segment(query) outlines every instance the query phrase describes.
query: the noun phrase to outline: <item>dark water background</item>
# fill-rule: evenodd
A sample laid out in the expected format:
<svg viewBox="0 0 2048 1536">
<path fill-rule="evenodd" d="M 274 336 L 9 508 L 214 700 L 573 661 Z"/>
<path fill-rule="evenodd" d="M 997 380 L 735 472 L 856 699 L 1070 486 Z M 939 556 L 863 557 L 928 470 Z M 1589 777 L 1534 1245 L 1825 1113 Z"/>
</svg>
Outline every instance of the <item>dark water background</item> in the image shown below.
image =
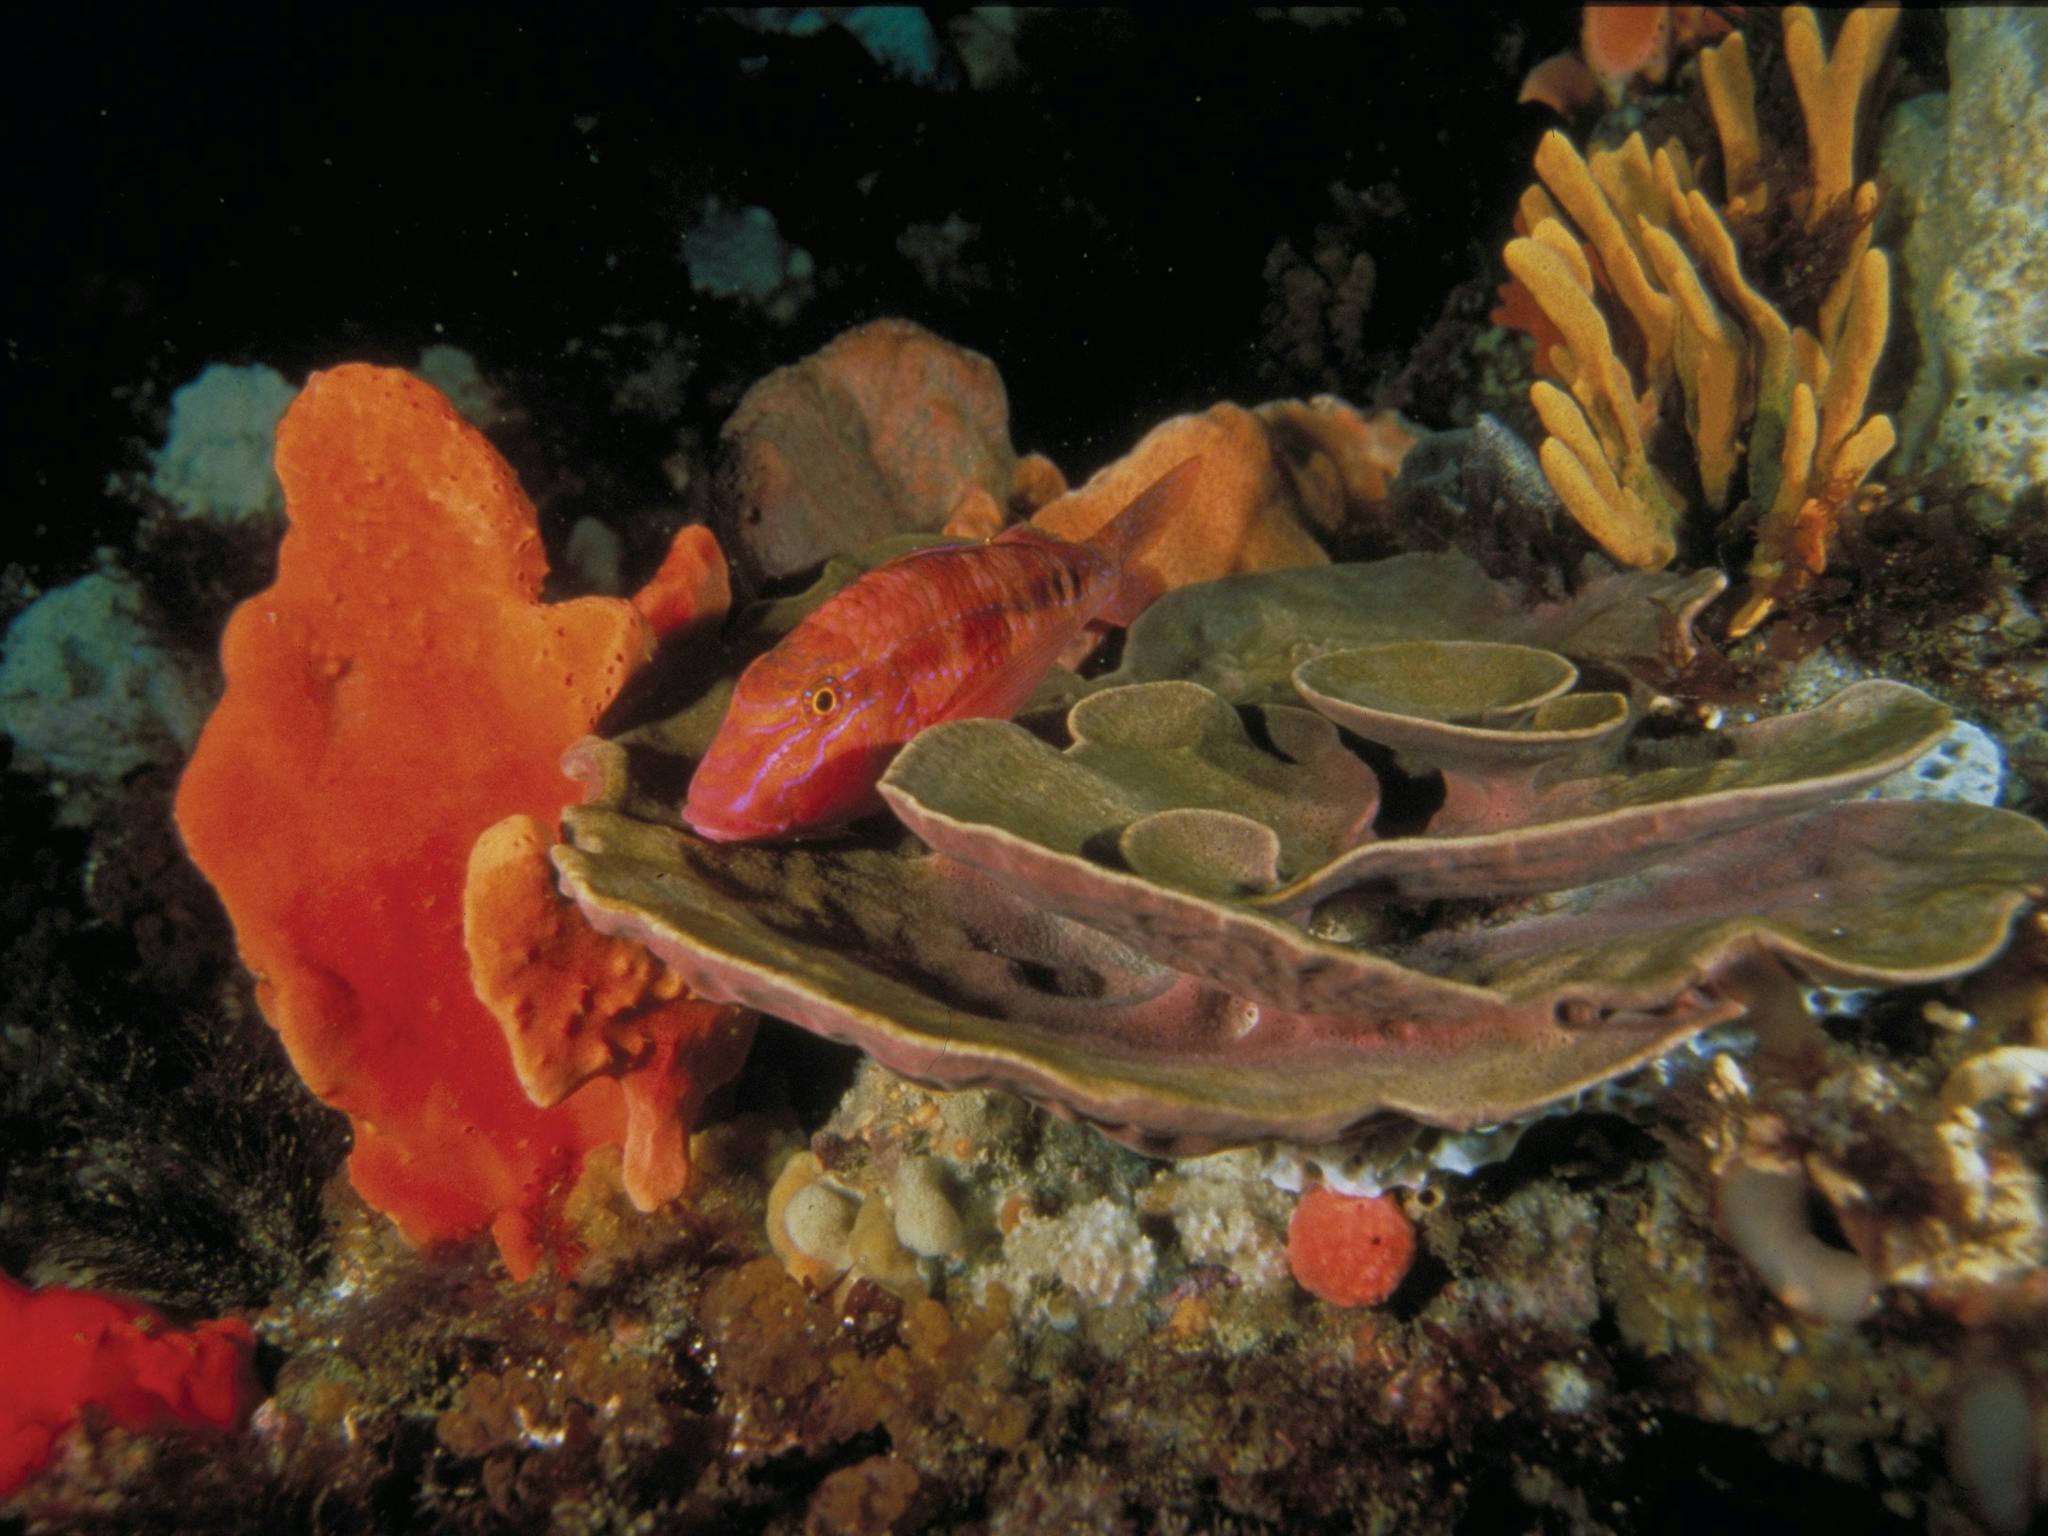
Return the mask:
<svg viewBox="0 0 2048 1536">
<path fill-rule="evenodd" d="M 290 376 L 347 359 L 410 363 L 436 340 L 467 348 L 574 460 L 613 457 L 657 496 L 662 441 L 633 442 L 582 397 L 568 349 L 606 323 L 664 322 L 699 346 L 686 424 L 711 433 L 744 383 L 874 315 L 904 314 L 994 358 L 1010 389 L 1015 440 L 1085 475 L 1162 416 L 1224 398 L 1263 399 L 1299 384 L 1271 359 L 1261 323 L 1266 256 L 1284 238 L 1306 251 L 1321 223 L 1373 257 L 1379 276 L 1363 339 L 1376 358 L 1337 383 L 1361 399 L 1437 316 L 1454 284 L 1489 272 L 1548 114 L 1513 101 L 1522 70 L 1573 38 L 1576 13 L 1423 8 L 1316 27 L 1239 11 L 1197 15 L 1077 11 L 1036 18 L 1022 36 L 1019 76 L 994 90 L 941 89 L 897 79 L 840 28 L 807 39 L 759 34 L 720 14 L 677 7 L 243 16 L 49 7 L 14 22 L 21 90 L 8 98 L 13 311 L 7 333 L 9 556 L 56 585 L 121 536 L 123 509 L 98 503 L 107 471 L 137 465 L 170 391 L 212 361 L 268 362 Z M 680 259 L 680 235 L 707 197 L 766 206 L 818 265 L 817 294 L 784 326 L 737 302 L 694 295 Z M 968 292 L 934 292 L 895 247 L 904 227 L 957 214 L 981 230 L 964 255 L 985 281 Z M 1345 222 L 1328 188 L 1370 191 L 1374 213 Z M 603 506 L 548 506 L 550 529 Z"/>
</svg>

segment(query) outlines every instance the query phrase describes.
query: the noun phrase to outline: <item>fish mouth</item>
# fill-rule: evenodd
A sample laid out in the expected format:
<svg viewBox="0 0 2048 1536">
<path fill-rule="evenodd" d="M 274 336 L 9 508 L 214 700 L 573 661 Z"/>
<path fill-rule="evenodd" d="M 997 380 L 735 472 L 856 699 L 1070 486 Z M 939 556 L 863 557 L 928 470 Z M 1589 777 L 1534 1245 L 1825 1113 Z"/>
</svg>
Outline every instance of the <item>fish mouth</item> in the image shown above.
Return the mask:
<svg viewBox="0 0 2048 1536">
<path fill-rule="evenodd" d="M 709 841 L 725 843 L 762 840 L 775 836 L 777 829 L 770 825 L 720 811 L 686 803 L 681 812 L 683 821 L 699 836 Z"/>
</svg>

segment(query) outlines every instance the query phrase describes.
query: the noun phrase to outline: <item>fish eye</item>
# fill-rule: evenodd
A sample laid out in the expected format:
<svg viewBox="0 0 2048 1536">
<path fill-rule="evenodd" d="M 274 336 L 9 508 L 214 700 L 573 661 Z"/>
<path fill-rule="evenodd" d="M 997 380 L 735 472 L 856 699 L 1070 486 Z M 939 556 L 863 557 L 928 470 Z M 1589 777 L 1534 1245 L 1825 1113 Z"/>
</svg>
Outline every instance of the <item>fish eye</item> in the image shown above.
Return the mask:
<svg viewBox="0 0 2048 1536">
<path fill-rule="evenodd" d="M 820 716 L 828 716 L 836 710 L 838 703 L 838 695 L 835 682 L 828 678 L 813 686 L 806 699 L 808 712 Z"/>
</svg>

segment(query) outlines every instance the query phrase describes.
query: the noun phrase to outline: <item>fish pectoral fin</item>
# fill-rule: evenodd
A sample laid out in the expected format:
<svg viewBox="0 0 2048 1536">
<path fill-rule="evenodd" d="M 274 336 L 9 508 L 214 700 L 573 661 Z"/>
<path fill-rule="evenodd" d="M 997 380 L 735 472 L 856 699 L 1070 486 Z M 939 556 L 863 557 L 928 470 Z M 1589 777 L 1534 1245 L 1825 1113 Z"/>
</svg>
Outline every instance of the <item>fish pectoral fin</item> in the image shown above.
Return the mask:
<svg viewBox="0 0 2048 1536">
<path fill-rule="evenodd" d="M 1078 671 L 1102 644 L 1113 625 L 1101 620 L 1092 620 L 1087 624 L 1077 627 L 1056 659 L 1058 665 Z"/>
<path fill-rule="evenodd" d="M 1068 623 L 1051 625 L 1000 666 L 986 670 L 964 681 L 947 705 L 942 718 L 996 717 L 1006 718 L 1014 714 L 1035 691 L 1079 627 Z"/>
</svg>

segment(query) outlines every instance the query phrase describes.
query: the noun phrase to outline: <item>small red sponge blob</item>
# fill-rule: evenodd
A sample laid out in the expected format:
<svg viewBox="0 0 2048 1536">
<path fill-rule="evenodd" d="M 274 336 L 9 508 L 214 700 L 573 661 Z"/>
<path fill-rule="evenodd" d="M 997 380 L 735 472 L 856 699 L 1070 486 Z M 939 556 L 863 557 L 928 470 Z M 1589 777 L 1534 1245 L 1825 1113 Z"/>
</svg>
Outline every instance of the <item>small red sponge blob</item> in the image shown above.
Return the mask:
<svg viewBox="0 0 2048 1536">
<path fill-rule="evenodd" d="M 1352 1197 L 1319 1186 L 1307 1192 L 1297 1206 L 1289 1226 L 1288 1259 L 1295 1278 L 1307 1291 L 1339 1306 L 1371 1306 L 1385 1300 L 1399 1284 L 1413 1261 L 1415 1243 L 1413 1229 L 1394 1196 Z"/>
<path fill-rule="evenodd" d="M 189 1330 L 173 1329 L 157 1309 L 109 1295 L 51 1287 L 35 1292 L 0 1273 L 0 1423 L 0 1499 L 12 1494 L 37 1475 L 53 1456 L 59 1436 L 90 1406 L 124 1429 L 141 1433 L 176 1424 L 227 1430 L 244 1425 L 261 1397 L 251 1359 L 255 1340 L 248 1323 L 232 1318 L 202 1323 Z"/>
</svg>

